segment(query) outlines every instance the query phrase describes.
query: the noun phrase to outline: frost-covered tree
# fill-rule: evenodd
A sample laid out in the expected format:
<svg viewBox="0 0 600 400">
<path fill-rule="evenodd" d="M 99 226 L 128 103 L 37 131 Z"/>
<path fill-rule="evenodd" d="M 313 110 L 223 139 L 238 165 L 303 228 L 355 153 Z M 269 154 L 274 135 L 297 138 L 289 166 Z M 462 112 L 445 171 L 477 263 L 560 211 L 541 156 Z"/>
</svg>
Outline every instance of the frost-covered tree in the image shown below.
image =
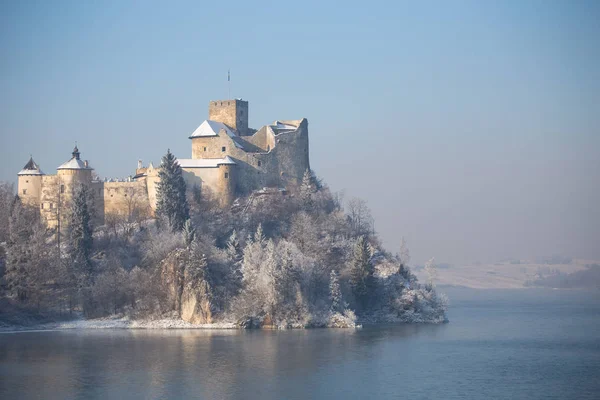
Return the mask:
<svg viewBox="0 0 600 400">
<path fill-rule="evenodd" d="M 183 230 L 183 234 L 184 242 L 187 248 L 190 248 L 195 239 L 196 235 L 196 231 L 190 219 L 187 219 L 184 225 Z"/>
<path fill-rule="evenodd" d="M 430 287 L 434 287 L 435 285 L 435 281 L 437 278 L 437 267 L 435 263 L 435 258 L 430 258 L 426 263 L 424 269 L 426 273 L 427 277 L 427 282 Z"/>
<path fill-rule="evenodd" d="M 34 232 L 32 228 L 34 224 L 34 215 L 32 210 L 22 203 L 18 197 L 15 197 L 12 202 L 8 224 L 8 236 L 6 244 L 7 256 L 5 278 L 9 294 L 20 301 L 23 302 L 27 300 L 30 294 L 31 280 L 35 277 L 32 273 L 31 267 L 33 260 L 31 249 Z"/>
<path fill-rule="evenodd" d="M 399 257 L 400 263 L 404 265 L 404 266 L 408 266 L 408 265 L 410 261 L 410 253 L 405 239 L 402 235 L 400 242 L 400 250 L 398 255 Z"/>
<path fill-rule="evenodd" d="M 182 170 L 174 155 L 168 150 L 166 154 L 162 159 L 161 167 L 159 171 L 159 181 L 157 185 L 157 202 L 156 215 L 167 221 L 174 232 L 180 231 L 183 229 L 185 222 L 189 217 L 189 208 L 186 196 L 186 185 L 183 177 Z"/>
<path fill-rule="evenodd" d="M 374 268 L 371 262 L 369 244 L 364 236 L 359 236 L 354 246 L 350 269 L 350 283 L 354 294 L 357 301 L 363 305 L 366 305 L 369 296 L 372 292 L 374 285 Z"/>
<path fill-rule="evenodd" d="M 305 209 L 312 209 L 314 204 L 313 197 L 314 193 L 318 190 L 315 184 L 313 175 L 309 169 L 304 172 L 302 182 L 300 188 L 300 197 L 304 205 Z"/>
<path fill-rule="evenodd" d="M 241 253 L 241 248 L 236 230 L 234 229 L 226 244 L 226 249 L 229 257 L 235 262 L 240 261 Z"/>
<path fill-rule="evenodd" d="M 89 193 L 86 185 L 79 185 L 75 191 L 69 215 L 69 249 L 74 272 L 78 279 L 80 285 L 86 285 L 91 276 L 91 257 L 93 241 L 93 231 L 91 223 L 91 217 L 89 209 Z"/>
<path fill-rule="evenodd" d="M 347 211 L 348 221 L 350 224 L 350 228 L 355 235 L 360 235 L 367 236 L 373 234 L 373 218 L 365 200 L 357 198 L 349 199 L 347 206 Z"/>
<path fill-rule="evenodd" d="M 339 280 L 339 276 L 335 270 L 331 270 L 330 276 L 329 287 L 329 298 L 331 302 L 331 312 L 342 312 L 344 307 L 340 285 Z"/>
<path fill-rule="evenodd" d="M 262 226 L 262 224 L 259 224 L 255 233 L 253 241 L 262 245 L 264 244 L 266 238 L 265 238 Z"/>
<path fill-rule="evenodd" d="M 4 182 L 0 182 L 0 243 L 6 242 L 9 237 L 9 223 L 11 211 L 11 207 L 13 202 L 15 198 L 14 191 L 14 186 L 12 183 Z"/>
<path fill-rule="evenodd" d="M 198 248 L 196 248 L 196 241 L 192 245 L 192 250 L 190 256 L 189 262 L 187 266 L 187 271 L 189 278 L 188 282 L 192 287 L 196 287 L 203 281 L 208 280 L 208 271 L 207 273 L 208 266 L 208 262 L 207 258 L 205 254 L 200 252 Z"/>
</svg>

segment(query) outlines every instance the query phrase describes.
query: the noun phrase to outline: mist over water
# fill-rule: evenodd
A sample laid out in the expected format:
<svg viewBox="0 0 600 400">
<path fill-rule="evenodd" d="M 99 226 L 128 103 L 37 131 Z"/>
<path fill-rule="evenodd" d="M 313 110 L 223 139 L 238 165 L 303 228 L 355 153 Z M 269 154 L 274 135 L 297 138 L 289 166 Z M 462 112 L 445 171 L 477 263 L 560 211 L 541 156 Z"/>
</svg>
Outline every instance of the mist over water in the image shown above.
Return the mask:
<svg viewBox="0 0 600 400">
<path fill-rule="evenodd" d="M 133 330 L 37 332 L 0 334 L 0 398 L 182 398 L 233 399 L 378 398 L 515 399 L 570 399 L 595 398 L 600 389 L 597 373 L 600 369 L 600 296 L 599 292 L 535 290 L 519 291 L 449 289 L 448 293 L 452 302 L 448 324 L 373 326 L 358 330 L 330 329 L 279 331 L 157 331 Z"/>
</svg>

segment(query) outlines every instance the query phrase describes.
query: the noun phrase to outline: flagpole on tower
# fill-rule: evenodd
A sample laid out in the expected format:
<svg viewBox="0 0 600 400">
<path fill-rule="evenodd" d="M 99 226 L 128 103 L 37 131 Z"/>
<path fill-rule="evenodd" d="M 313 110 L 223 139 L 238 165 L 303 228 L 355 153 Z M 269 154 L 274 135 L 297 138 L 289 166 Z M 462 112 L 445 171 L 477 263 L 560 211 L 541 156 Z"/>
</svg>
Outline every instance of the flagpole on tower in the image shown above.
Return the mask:
<svg viewBox="0 0 600 400">
<path fill-rule="evenodd" d="M 228 82 L 228 99 L 230 99 L 231 98 L 230 93 L 230 69 L 228 69 L 228 78 L 227 76 Z"/>
</svg>

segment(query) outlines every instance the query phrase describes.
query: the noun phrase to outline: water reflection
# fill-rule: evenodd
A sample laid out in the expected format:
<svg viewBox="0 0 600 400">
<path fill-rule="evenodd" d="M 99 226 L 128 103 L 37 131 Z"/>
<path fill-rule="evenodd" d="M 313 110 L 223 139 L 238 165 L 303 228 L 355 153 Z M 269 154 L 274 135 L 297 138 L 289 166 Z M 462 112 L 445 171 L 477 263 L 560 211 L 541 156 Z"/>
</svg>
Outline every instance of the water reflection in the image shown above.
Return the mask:
<svg viewBox="0 0 600 400">
<path fill-rule="evenodd" d="M 600 331 L 600 304 L 585 298 L 568 302 L 552 293 L 550 299 L 535 301 L 523 294 L 521 299 L 513 292 L 503 297 L 495 293 L 485 301 L 462 301 L 451 313 L 451 323 L 442 325 L 409 325 L 367 326 L 359 330 L 293 330 L 289 331 L 191 330 L 125 330 L 73 331 L 0 334 L 0 399 L 37 398 L 60 399 L 89 398 L 148 399 L 155 398 L 260 399 L 351 398 L 397 398 L 400 393 L 410 398 L 523 398 L 523 392 L 530 398 L 581 398 L 600 391 L 600 382 L 593 377 L 600 368 L 600 344 L 595 332 Z"/>
</svg>

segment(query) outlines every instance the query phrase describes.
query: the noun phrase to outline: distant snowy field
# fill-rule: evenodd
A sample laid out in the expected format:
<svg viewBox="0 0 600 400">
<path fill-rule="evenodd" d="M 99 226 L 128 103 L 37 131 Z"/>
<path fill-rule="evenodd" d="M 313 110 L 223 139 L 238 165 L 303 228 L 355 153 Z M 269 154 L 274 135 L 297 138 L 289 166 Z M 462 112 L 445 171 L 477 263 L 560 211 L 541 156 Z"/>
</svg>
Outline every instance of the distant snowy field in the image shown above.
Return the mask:
<svg viewBox="0 0 600 400">
<path fill-rule="evenodd" d="M 453 265 L 438 267 L 437 271 L 436 284 L 441 285 L 460 286 L 480 289 L 527 288 L 526 283 L 557 274 L 569 274 L 586 269 L 586 265 L 596 264 L 600 262 L 591 260 L 574 259 L 568 264 L 550 264 L 534 263 L 526 261 L 515 261 L 486 264 L 464 265 L 466 266 Z M 420 281 L 425 281 L 427 277 L 423 268 L 413 268 L 413 271 Z"/>
</svg>

